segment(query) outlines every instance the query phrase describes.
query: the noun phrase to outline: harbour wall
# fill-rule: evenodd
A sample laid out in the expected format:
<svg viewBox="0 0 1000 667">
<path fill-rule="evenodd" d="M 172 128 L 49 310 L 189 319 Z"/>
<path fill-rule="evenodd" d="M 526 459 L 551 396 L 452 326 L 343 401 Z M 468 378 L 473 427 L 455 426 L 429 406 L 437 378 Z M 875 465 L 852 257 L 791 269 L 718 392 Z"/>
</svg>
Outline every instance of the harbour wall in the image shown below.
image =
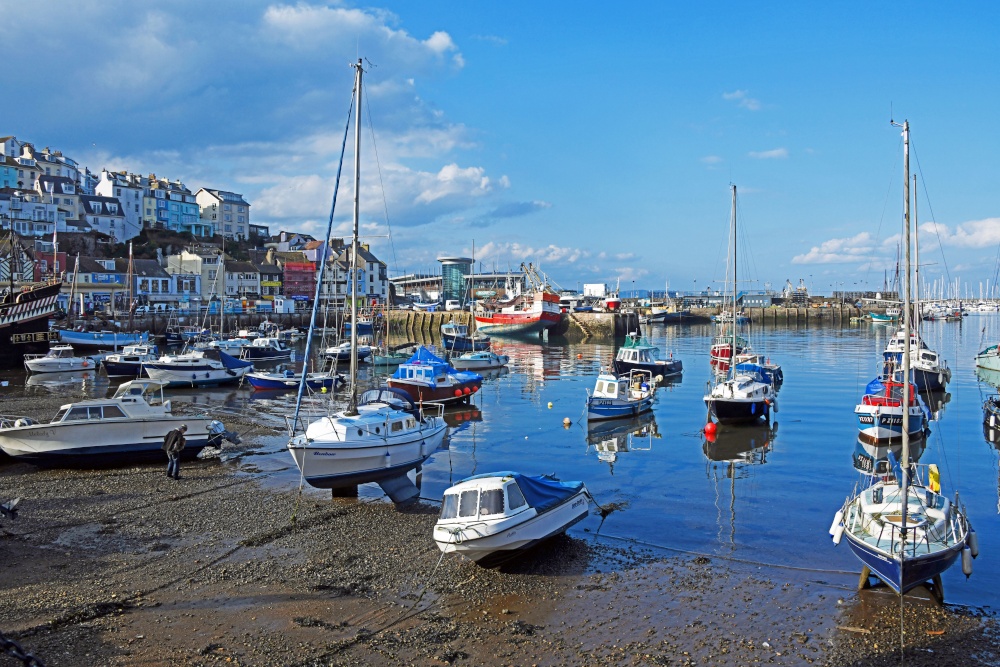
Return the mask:
<svg viewBox="0 0 1000 667">
<path fill-rule="evenodd" d="M 570 340 L 621 338 L 630 332 L 640 330 L 639 317 L 635 312 L 603 313 L 592 312 L 566 313 L 561 323 L 548 331 L 550 336 L 562 336 Z M 806 325 L 811 326 L 846 325 L 854 318 L 860 317 L 864 314 L 856 307 L 846 305 L 823 308 L 791 307 L 750 308 L 744 310 L 754 325 Z M 471 313 L 464 311 L 429 312 L 406 310 L 389 311 L 389 335 L 423 339 L 438 337 L 442 324 L 453 320 L 474 328 Z M 247 313 L 226 315 L 225 330 L 254 329 L 266 319 L 277 324 L 280 328 L 307 327 L 310 321 L 310 312 L 299 312 L 290 314 L 270 313 Z M 144 317 L 133 318 L 132 330 L 149 330 L 153 335 L 163 335 L 169 318 L 164 315 L 152 314 Z M 684 320 L 686 324 L 709 323 L 712 315 L 718 314 L 716 307 L 690 310 L 691 317 Z M 342 324 L 340 313 L 330 313 L 325 322 L 321 315 L 317 320 L 317 327 L 340 328 Z M 113 328 L 108 320 L 91 319 L 86 326 L 92 330 L 109 330 Z M 181 325 L 201 324 L 202 320 L 192 316 L 182 316 L 177 319 Z M 122 330 L 127 328 L 125 318 L 118 318 L 118 322 Z M 212 317 L 210 323 L 217 327 L 218 318 Z"/>
</svg>

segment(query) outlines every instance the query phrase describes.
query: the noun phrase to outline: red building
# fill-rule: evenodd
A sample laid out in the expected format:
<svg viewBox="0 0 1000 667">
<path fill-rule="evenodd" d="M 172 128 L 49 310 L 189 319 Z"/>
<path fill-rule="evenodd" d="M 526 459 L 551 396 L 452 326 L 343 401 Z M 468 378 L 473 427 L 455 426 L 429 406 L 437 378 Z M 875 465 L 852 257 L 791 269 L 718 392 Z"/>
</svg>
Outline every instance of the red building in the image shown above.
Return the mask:
<svg viewBox="0 0 1000 667">
<path fill-rule="evenodd" d="M 316 276 L 316 268 L 314 262 L 285 262 L 283 272 L 283 291 L 285 297 L 304 296 L 311 300 L 315 297 L 315 293 L 317 281 Z"/>
</svg>

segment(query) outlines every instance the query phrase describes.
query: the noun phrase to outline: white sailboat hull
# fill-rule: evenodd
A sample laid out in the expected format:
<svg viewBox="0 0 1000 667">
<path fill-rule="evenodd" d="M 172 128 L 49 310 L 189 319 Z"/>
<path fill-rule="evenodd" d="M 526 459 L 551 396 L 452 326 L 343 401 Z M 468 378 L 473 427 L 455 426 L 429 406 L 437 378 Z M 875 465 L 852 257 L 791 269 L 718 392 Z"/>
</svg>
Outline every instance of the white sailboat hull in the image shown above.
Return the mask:
<svg viewBox="0 0 1000 667">
<path fill-rule="evenodd" d="M 307 484 L 319 488 L 343 488 L 380 480 L 403 474 L 422 464 L 442 443 L 447 427 L 443 420 L 416 433 L 409 433 L 395 438 L 387 437 L 375 442 L 359 442 L 313 439 L 301 436 L 292 439 L 287 446 Z"/>
</svg>

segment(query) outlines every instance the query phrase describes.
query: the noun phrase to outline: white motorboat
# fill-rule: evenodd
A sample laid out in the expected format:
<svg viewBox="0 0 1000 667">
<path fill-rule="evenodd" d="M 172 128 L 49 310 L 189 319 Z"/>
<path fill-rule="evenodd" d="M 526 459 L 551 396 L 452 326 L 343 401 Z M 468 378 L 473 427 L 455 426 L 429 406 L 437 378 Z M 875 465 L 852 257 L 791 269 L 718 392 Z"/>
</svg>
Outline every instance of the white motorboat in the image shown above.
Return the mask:
<svg viewBox="0 0 1000 667">
<path fill-rule="evenodd" d="M 213 349 L 239 353 L 242 348 L 250 344 L 250 340 L 246 338 L 236 337 L 199 343 L 194 346 L 198 349 Z"/>
<path fill-rule="evenodd" d="M 350 341 L 346 341 L 337 345 L 329 346 L 324 349 L 323 354 L 326 358 L 338 361 L 350 361 L 352 353 L 352 346 Z M 357 344 L 353 349 L 356 351 L 357 359 L 364 360 L 372 355 L 372 348 L 368 345 Z"/>
<path fill-rule="evenodd" d="M 290 359 L 294 361 L 294 352 L 285 341 L 275 337 L 258 337 L 240 350 L 240 358 L 250 360 L 269 360 Z"/>
<path fill-rule="evenodd" d="M 451 358 L 450 362 L 453 367 L 458 370 L 486 370 L 500 368 L 509 364 L 509 357 L 505 355 L 500 355 L 488 350 L 486 351 L 470 352 Z"/>
<path fill-rule="evenodd" d="M 81 357 L 75 356 L 73 347 L 69 345 L 53 345 L 47 354 L 27 354 L 24 358 L 24 366 L 29 372 L 36 373 L 64 372 L 86 370 L 97 367 L 97 361 L 91 356 Z"/>
<path fill-rule="evenodd" d="M 165 434 L 181 424 L 187 424 L 185 457 L 192 458 L 205 446 L 219 443 L 226 432 L 221 423 L 208 417 L 172 415 L 170 402 L 163 399 L 163 384 L 149 380 L 135 380 L 122 384 L 110 399 L 91 399 L 63 405 L 51 422 L 40 424 L 26 418 L 0 418 L 0 424 L 11 424 L 0 430 L 0 449 L 13 458 L 40 465 L 67 466 L 92 465 L 164 458 L 161 448 Z"/>
<path fill-rule="evenodd" d="M 149 378 L 170 387 L 185 387 L 208 386 L 239 382 L 247 372 L 252 370 L 252 363 L 239 360 L 219 350 L 221 361 L 209 358 L 199 351 L 176 355 L 166 355 L 153 362 L 144 363 L 143 367 Z"/>
<path fill-rule="evenodd" d="M 441 551 L 459 553 L 486 567 L 499 564 L 519 554 L 544 540 L 564 532 L 587 515 L 590 495 L 583 482 L 561 482 L 546 476 L 529 476 L 514 472 L 498 472 L 478 475 L 466 479 L 445 491 L 441 513 L 433 532 L 434 539 Z"/>
</svg>

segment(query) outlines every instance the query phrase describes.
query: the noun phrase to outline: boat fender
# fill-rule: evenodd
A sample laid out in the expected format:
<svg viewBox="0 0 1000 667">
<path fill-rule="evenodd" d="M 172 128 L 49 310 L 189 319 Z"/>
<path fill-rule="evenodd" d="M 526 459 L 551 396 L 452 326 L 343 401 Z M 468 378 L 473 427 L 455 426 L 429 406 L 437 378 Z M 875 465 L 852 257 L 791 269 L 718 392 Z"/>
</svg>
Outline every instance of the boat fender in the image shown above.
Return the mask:
<svg viewBox="0 0 1000 667">
<path fill-rule="evenodd" d="M 973 571 L 971 549 L 967 546 L 962 549 L 962 568 L 963 574 L 965 574 L 967 578 L 971 575 Z"/>
<path fill-rule="evenodd" d="M 996 427 L 996 415 L 991 414 L 990 416 L 989 423 L 990 427 Z"/>
<path fill-rule="evenodd" d="M 771 406 L 774 412 L 774 413 L 778 413 L 778 406 L 776 400 L 772 400 L 772 406 Z"/>
<path fill-rule="evenodd" d="M 842 525 L 843 515 L 843 510 L 838 510 L 835 514 L 833 521 L 829 530 L 829 534 L 832 536 L 836 534 L 837 527 Z"/>
<path fill-rule="evenodd" d="M 835 545 L 839 545 L 842 539 L 845 529 L 846 528 L 841 524 L 837 526 L 832 535 L 832 540 Z"/>
<path fill-rule="evenodd" d="M 87 366 L 88 368 L 89 363 L 86 359 L 82 363 L 82 367 L 86 368 Z"/>
<path fill-rule="evenodd" d="M 461 389 L 455 389 L 454 392 L 454 396 L 458 397 L 462 396 L 462 392 Z"/>
<path fill-rule="evenodd" d="M 967 539 L 967 543 L 970 550 L 973 559 L 977 558 L 979 554 L 978 537 L 975 529 L 970 526 L 969 533 Z"/>
</svg>

